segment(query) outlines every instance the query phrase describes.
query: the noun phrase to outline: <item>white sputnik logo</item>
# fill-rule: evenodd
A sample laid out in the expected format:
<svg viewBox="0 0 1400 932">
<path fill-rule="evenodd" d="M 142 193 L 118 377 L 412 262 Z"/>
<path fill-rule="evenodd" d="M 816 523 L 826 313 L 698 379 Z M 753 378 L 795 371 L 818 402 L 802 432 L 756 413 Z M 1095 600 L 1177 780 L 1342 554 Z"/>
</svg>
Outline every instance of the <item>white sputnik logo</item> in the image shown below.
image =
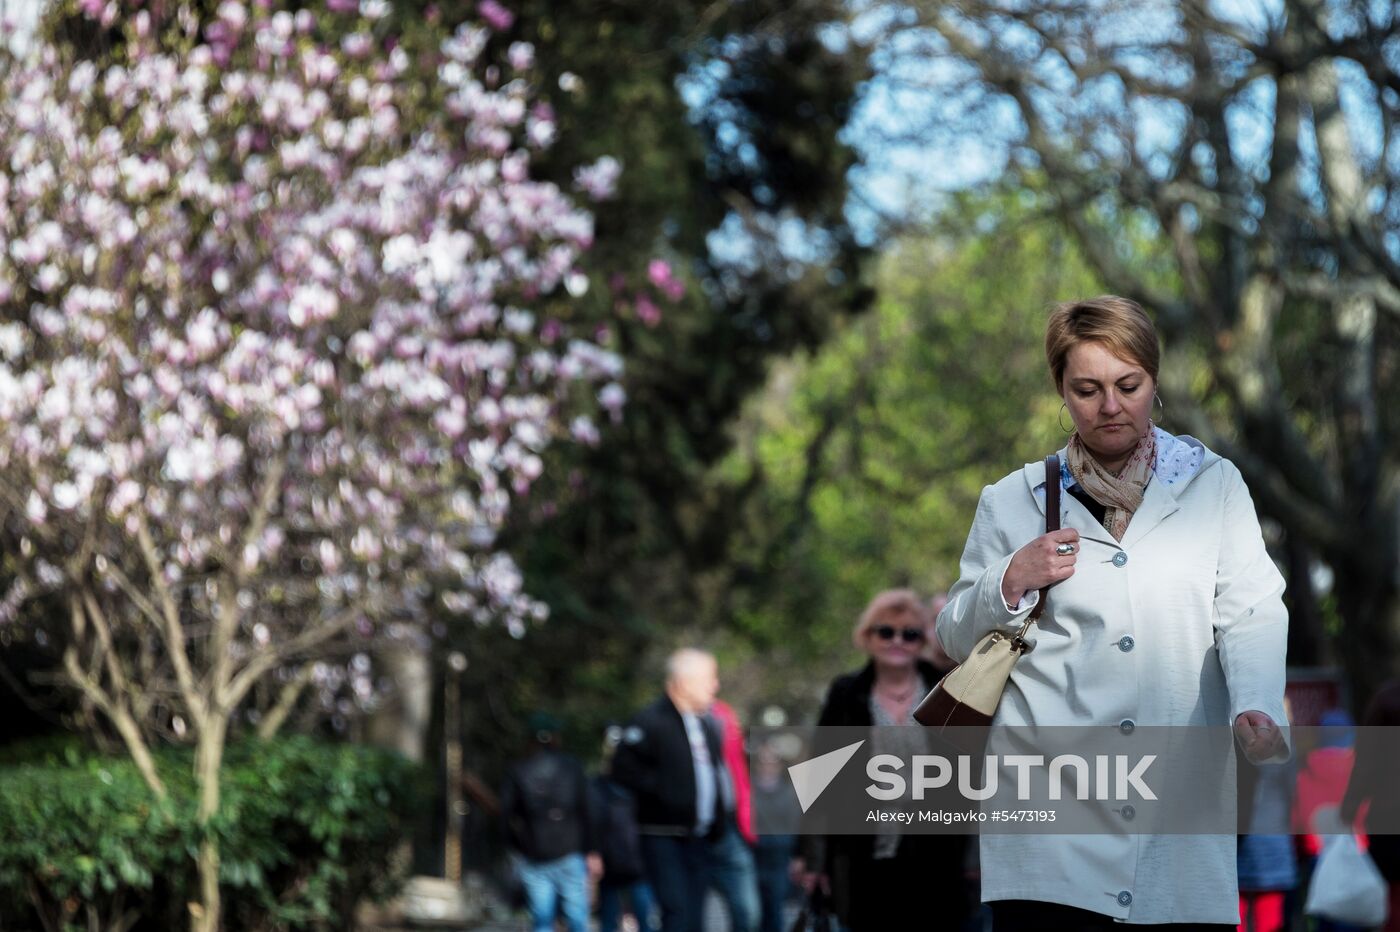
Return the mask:
<svg viewBox="0 0 1400 932">
<path fill-rule="evenodd" d="M 857 751 L 866 741 L 862 740 L 814 758 L 791 766 L 788 771 L 802 810 L 805 813 Z"/>
</svg>

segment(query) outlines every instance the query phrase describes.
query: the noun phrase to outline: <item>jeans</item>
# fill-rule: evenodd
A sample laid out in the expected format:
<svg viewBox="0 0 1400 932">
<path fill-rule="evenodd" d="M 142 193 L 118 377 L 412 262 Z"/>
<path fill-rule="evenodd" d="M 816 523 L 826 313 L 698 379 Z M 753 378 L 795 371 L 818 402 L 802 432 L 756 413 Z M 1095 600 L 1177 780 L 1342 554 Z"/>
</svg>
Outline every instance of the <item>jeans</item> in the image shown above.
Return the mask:
<svg viewBox="0 0 1400 932">
<path fill-rule="evenodd" d="M 610 883 L 605 874 L 599 885 L 598 900 L 599 932 L 617 932 L 623 914 L 622 896 L 627 895 L 632 913 L 637 919 L 641 932 L 651 932 L 654 897 L 647 883 L 642 880 L 624 883 Z"/>
<path fill-rule="evenodd" d="M 562 915 L 570 932 L 588 932 L 588 898 L 586 861 L 580 852 L 545 862 L 537 862 L 521 859 L 519 869 L 534 932 L 553 932 L 556 910 Z"/>
<path fill-rule="evenodd" d="M 758 932 L 760 904 L 757 876 L 753 852 L 732 821 L 722 829 L 719 836 L 709 843 L 709 884 L 716 889 L 729 908 L 731 932 Z"/>
<path fill-rule="evenodd" d="M 694 835 L 681 836 L 642 835 L 641 842 L 650 885 L 661 908 L 662 932 L 702 932 L 704 902 L 707 886 L 708 845 L 705 839 Z"/>
<path fill-rule="evenodd" d="M 792 892 L 789 874 L 790 864 L 795 848 L 793 836 L 762 836 L 754 850 L 761 904 L 760 932 L 783 932 L 784 907 Z"/>
</svg>

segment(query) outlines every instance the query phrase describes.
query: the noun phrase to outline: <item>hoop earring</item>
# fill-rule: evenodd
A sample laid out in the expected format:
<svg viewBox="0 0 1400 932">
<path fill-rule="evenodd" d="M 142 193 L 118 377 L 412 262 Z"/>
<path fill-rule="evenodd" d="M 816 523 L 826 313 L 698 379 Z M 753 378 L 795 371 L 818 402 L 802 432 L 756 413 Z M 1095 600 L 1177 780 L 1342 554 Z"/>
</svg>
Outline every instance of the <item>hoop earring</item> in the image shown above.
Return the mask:
<svg viewBox="0 0 1400 932">
<path fill-rule="evenodd" d="M 1154 391 L 1154 400 L 1161 408 L 1162 414 L 1156 421 L 1156 423 L 1160 423 L 1165 416 L 1165 406 L 1159 394 Z"/>
<path fill-rule="evenodd" d="M 1075 429 L 1073 425 L 1067 428 L 1063 424 L 1063 414 L 1067 412 L 1067 405 L 1062 403 L 1061 409 L 1057 416 L 1057 422 L 1064 433 L 1068 434 L 1073 433 Z"/>
</svg>

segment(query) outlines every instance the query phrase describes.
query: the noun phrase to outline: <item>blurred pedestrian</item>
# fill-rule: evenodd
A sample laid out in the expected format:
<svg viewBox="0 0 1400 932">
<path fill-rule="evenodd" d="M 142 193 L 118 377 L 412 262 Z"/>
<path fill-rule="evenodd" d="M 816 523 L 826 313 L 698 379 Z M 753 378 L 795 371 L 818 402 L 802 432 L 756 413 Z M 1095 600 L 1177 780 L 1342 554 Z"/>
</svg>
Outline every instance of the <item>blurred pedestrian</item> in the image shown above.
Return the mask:
<svg viewBox="0 0 1400 932">
<path fill-rule="evenodd" d="M 598 906 L 599 932 L 618 932 L 624 913 L 624 898 L 640 932 L 650 932 L 653 928 L 654 898 L 647 883 L 635 802 L 631 792 L 611 778 L 611 762 L 622 736 L 622 728 L 614 725 L 607 728 L 603 747 L 602 772 L 592 780 L 596 843 L 603 862 L 603 874 L 598 886 Z"/>
<path fill-rule="evenodd" d="M 564 920 L 570 932 L 586 932 L 588 925 L 588 882 L 601 874 L 601 862 L 593 843 L 589 793 L 584 769 L 579 761 L 559 748 L 560 728 L 557 720 L 545 713 L 537 713 L 530 718 L 531 748 L 525 757 L 508 767 L 499 799 L 509 845 L 517 855 L 519 871 L 534 932 L 554 932 L 556 915 Z"/>
<path fill-rule="evenodd" d="M 1237 866 L 1241 919 L 1237 932 L 1283 932 L 1290 928 L 1299 876 L 1294 838 L 1290 832 L 1294 793 L 1296 785 L 1295 768 L 1292 762 L 1257 766 L 1242 758 L 1237 771 L 1245 830 L 1237 842 Z M 1290 710 L 1285 698 L 1285 712 Z"/>
<path fill-rule="evenodd" d="M 942 928 L 958 929 L 967 907 L 963 886 L 965 835 L 902 834 L 892 825 L 877 835 L 802 836 L 800 869 L 808 889 L 817 884 L 830 889 L 834 909 L 845 926 L 855 932 L 927 927 L 933 916 Z M 870 658 L 861 670 L 838 677 L 831 685 L 818 720 L 818 742 L 821 727 L 868 727 L 868 738 L 843 772 L 864 775 L 866 762 L 876 754 L 893 754 L 904 758 L 929 752 L 927 731 L 913 722 L 912 710 L 940 677 L 936 669 L 920 656 L 928 644 L 932 620 L 923 602 L 909 589 L 894 589 L 877 594 L 861 615 L 853 633 L 854 644 Z M 829 749 L 818 746 L 813 757 Z"/>
<path fill-rule="evenodd" d="M 956 582 L 936 627 L 951 658 L 965 662 L 981 639 L 995 631 L 1016 631 L 1040 599 L 1039 590 L 1052 585 L 1046 610 L 1025 639 L 1032 648 L 1020 656 L 994 715 L 995 726 L 1077 725 L 1118 728 L 1125 736 L 1141 725 L 1229 725 L 1253 762 L 1287 758 L 1283 707 L 1287 614 L 1282 598 L 1285 583 L 1265 547 L 1252 499 L 1238 468 L 1193 438 L 1173 436 L 1155 425 L 1160 348 L 1155 325 L 1139 305 L 1123 297 L 1107 296 L 1061 304 L 1051 312 L 1046 332 L 1047 368 L 1064 403 L 1058 415 L 1069 442 L 1059 452 L 1060 530 L 1046 532 L 1047 479 L 1044 460 L 1025 465 L 982 490 Z M 1024 930 L 1108 930 L 1120 923 L 1213 925 L 1233 930 L 1239 919 L 1234 835 L 1140 834 L 1126 831 L 1109 835 L 986 834 L 980 838 L 982 898 L 992 904 L 996 932 Z"/>
<path fill-rule="evenodd" d="M 1346 710 L 1334 709 L 1326 712 L 1319 718 L 1319 745 L 1307 754 L 1299 770 L 1292 816 L 1293 830 L 1297 838 L 1300 857 L 1300 887 L 1305 890 L 1322 848 L 1322 841 L 1313 817 L 1324 808 L 1338 809 L 1345 794 L 1354 763 L 1354 722 Z M 1361 927 L 1339 922 L 1323 917 L 1313 917 L 1314 932 L 1366 932 Z M 1357 832 L 1364 830 L 1358 825 Z"/>
<path fill-rule="evenodd" d="M 663 932 L 701 932 L 704 902 L 709 880 L 710 843 L 734 828 L 734 790 L 724 762 L 720 729 L 707 714 L 718 690 L 718 671 L 713 655 L 689 647 L 676 652 L 668 659 L 664 695 L 634 716 L 625 728 L 613 762 L 612 777 L 634 794 L 648 879 L 661 910 Z"/>
<path fill-rule="evenodd" d="M 1313 822 L 1314 815 L 1321 808 L 1329 806 L 1339 807 L 1347 787 L 1354 763 L 1354 723 L 1347 711 L 1335 709 L 1325 712 L 1319 719 L 1318 746 L 1307 753 L 1298 771 L 1297 787 L 1291 820 L 1305 858 L 1315 861 L 1322 847 Z"/>
<path fill-rule="evenodd" d="M 736 711 L 721 699 L 714 699 L 708 712 L 720 729 L 724 764 L 734 791 L 734 816 L 709 843 L 709 882 L 722 898 L 729 912 L 731 932 L 756 932 L 760 916 L 760 896 L 753 849 L 755 838 L 752 827 L 751 790 L 743 732 Z"/>
<path fill-rule="evenodd" d="M 791 876 L 792 860 L 796 852 L 797 835 L 789 833 L 766 832 L 758 836 L 755 847 L 755 856 L 761 905 L 760 932 L 783 932 L 784 908 L 792 893 Z M 780 757 L 770 745 L 762 745 L 756 749 L 752 788 L 753 810 L 763 813 L 768 824 L 782 826 L 798 826 L 801 816 L 801 809 Z"/>
<path fill-rule="evenodd" d="M 1389 917 L 1384 928 L 1385 932 L 1400 932 L 1400 834 L 1395 833 L 1396 826 L 1400 826 L 1400 796 L 1395 793 L 1394 759 L 1388 746 L 1394 742 L 1383 729 L 1400 728 L 1400 679 L 1391 679 L 1382 685 L 1370 701 L 1360 722 L 1361 728 L 1356 741 L 1354 768 L 1339 812 L 1343 822 L 1351 826 L 1365 805 L 1364 824 L 1368 833 L 1370 856 L 1389 886 Z"/>
</svg>

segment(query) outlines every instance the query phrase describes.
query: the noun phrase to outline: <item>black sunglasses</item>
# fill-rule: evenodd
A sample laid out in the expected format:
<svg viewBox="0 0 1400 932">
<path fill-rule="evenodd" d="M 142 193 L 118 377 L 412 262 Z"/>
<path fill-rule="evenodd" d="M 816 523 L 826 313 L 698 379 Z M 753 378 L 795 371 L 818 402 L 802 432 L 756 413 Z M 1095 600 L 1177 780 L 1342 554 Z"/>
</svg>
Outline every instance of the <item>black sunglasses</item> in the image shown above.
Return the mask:
<svg viewBox="0 0 1400 932">
<path fill-rule="evenodd" d="M 898 629 L 890 625 L 882 625 L 873 629 L 875 634 L 882 640 L 889 641 L 894 639 L 898 635 L 904 643 L 912 644 L 924 641 L 926 637 L 924 630 L 917 628 L 906 628 Z"/>
</svg>

